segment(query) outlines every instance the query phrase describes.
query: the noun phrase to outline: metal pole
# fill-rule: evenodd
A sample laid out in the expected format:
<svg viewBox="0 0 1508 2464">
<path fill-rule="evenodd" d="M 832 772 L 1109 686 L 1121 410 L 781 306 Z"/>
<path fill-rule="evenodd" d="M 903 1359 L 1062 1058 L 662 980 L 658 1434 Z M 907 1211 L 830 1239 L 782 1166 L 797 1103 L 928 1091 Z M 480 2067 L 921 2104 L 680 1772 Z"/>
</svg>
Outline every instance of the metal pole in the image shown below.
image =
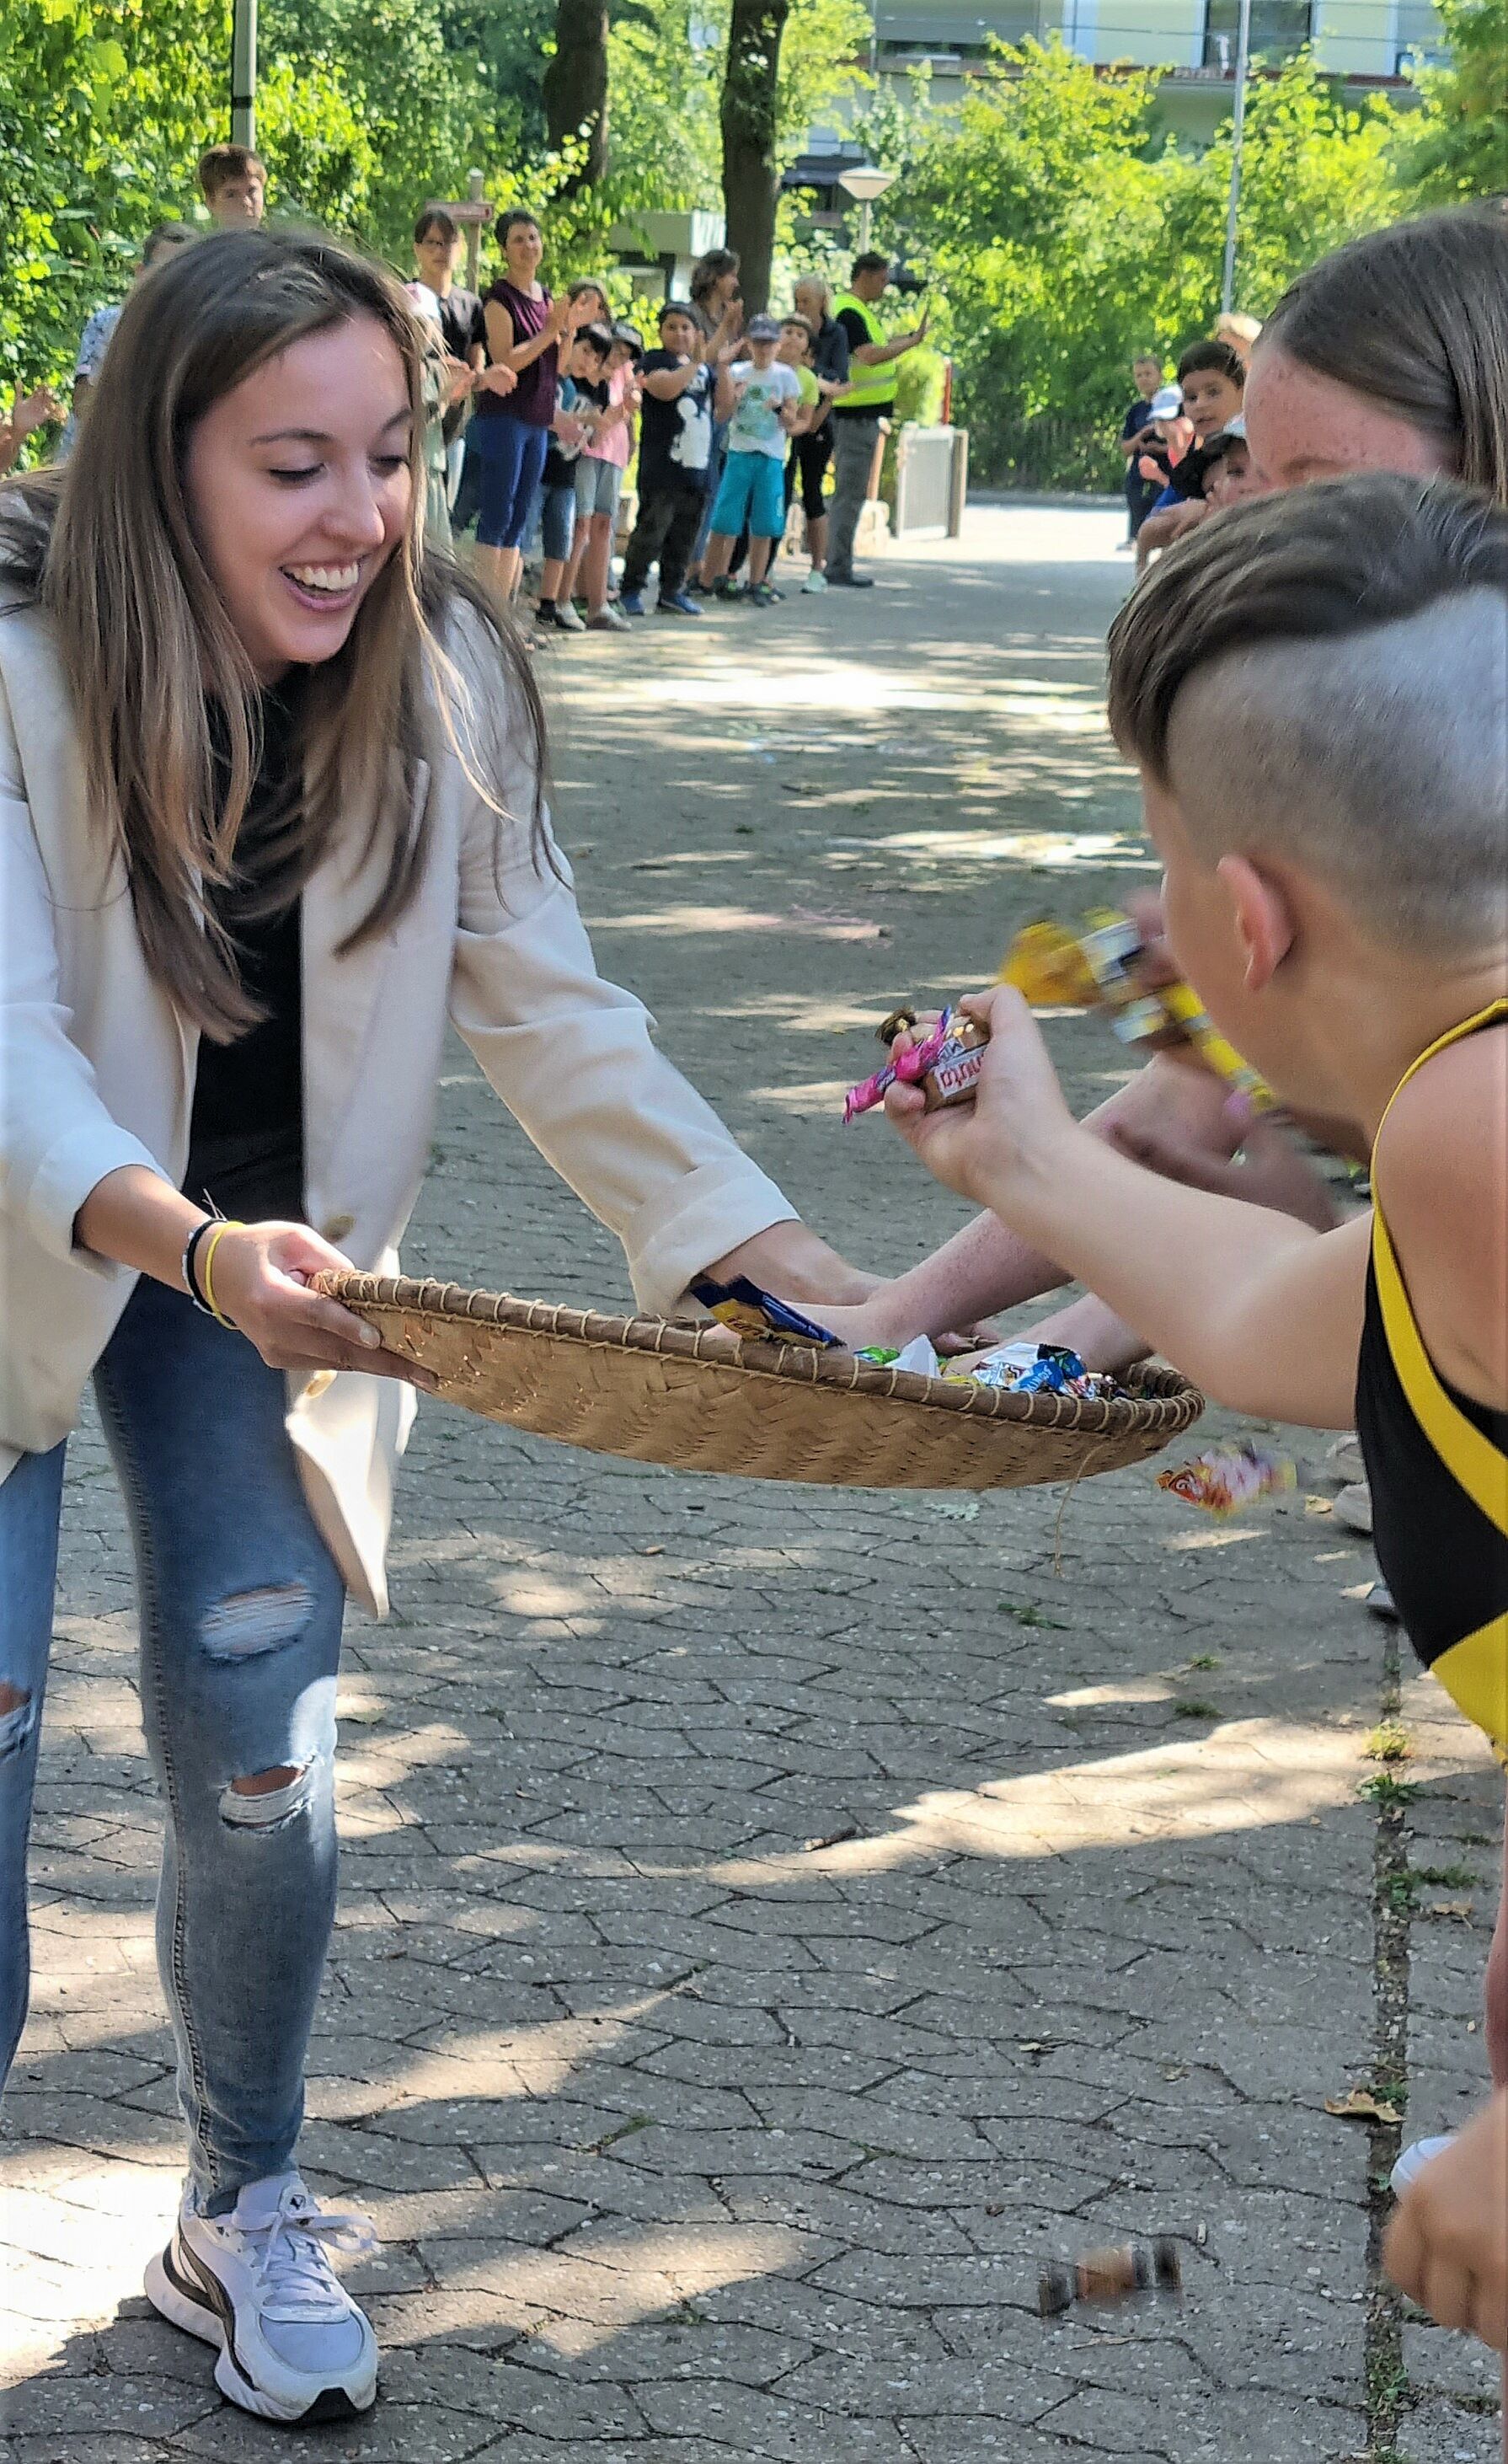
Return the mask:
<svg viewBox="0 0 1508 2464">
<path fill-rule="evenodd" d="M 1237 222 L 1241 182 L 1244 121 L 1249 64 L 1251 22 L 1251 0 L 1240 0 L 1233 113 L 1231 174 L 1221 291 L 1221 312 L 1230 312 L 1234 309 L 1237 237 Z"/>
<path fill-rule="evenodd" d="M 257 0 L 232 0 L 231 59 L 230 68 L 230 142 L 255 149 L 255 99 L 257 77 Z"/>
<path fill-rule="evenodd" d="M 863 199 L 860 206 L 859 237 L 859 251 L 862 254 L 869 250 L 871 231 L 871 200 Z"/>
<path fill-rule="evenodd" d="M 480 226 L 473 220 L 467 225 L 467 253 L 468 288 L 474 293 L 478 290 L 479 269 Z M 469 172 L 468 187 L 469 199 L 473 203 L 482 201 L 485 191 L 485 179 L 482 169 L 473 169 Z"/>
</svg>

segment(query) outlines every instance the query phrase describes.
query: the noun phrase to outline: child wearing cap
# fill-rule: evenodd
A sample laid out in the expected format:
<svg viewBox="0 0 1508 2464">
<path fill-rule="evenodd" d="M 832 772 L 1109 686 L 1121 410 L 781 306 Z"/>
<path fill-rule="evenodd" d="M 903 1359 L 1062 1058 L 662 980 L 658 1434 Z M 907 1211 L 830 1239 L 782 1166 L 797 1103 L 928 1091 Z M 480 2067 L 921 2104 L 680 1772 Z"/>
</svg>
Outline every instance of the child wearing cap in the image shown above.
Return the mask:
<svg viewBox="0 0 1508 2464">
<path fill-rule="evenodd" d="M 1257 497 L 1210 521 L 1134 593 L 1110 630 L 1109 718 L 1118 746 L 1140 766 L 1147 828 L 1161 861 L 1170 949 L 1216 1025 L 1294 1108 L 1364 1124 L 1371 1153 L 1372 1212 L 1321 1233 L 1279 1213 L 1160 1178 L 1072 1121 L 1031 1013 L 1014 990 L 975 996 L 963 1005 L 990 1033 L 973 1108 L 924 1112 L 919 1089 L 892 1089 L 890 1113 L 929 1169 L 1061 1263 L 1221 1404 L 1258 1418 L 1359 1432 L 1383 1573 L 1420 1658 L 1501 1752 L 1508 1748 L 1508 877 L 1502 845 L 1508 780 L 1508 515 L 1455 482 L 1372 474 Z M 1508 2351 L 1508 2021 L 1499 1978 L 1488 1987 L 1494 2101 L 1405 2189 L 1384 2253 L 1394 2278 L 1437 2318 Z"/>
<path fill-rule="evenodd" d="M 750 598 L 758 605 L 773 604 L 776 595 L 765 581 L 774 546 L 784 527 L 784 468 L 788 437 L 796 430 L 802 395 L 795 369 L 776 358 L 781 328 L 776 318 L 756 315 L 747 330 L 748 358 L 720 365 L 716 400 L 717 418 L 728 422 L 728 452 L 713 510 L 704 571 L 717 597 L 734 595 L 727 572 L 735 539 L 746 527 L 750 536 Z"/>
</svg>

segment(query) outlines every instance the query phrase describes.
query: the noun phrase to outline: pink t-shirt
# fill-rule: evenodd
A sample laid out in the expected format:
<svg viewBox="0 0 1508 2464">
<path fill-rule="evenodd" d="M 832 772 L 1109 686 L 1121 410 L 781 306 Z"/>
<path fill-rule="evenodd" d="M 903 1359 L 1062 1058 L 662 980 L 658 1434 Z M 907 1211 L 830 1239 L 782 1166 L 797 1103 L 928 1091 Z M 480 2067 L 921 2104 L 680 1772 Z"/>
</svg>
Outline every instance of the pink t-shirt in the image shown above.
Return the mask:
<svg viewBox="0 0 1508 2464">
<path fill-rule="evenodd" d="M 630 454 L 631 421 L 626 419 L 616 423 L 593 450 L 590 458 L 599 458 L 611 465 L 626 470 Z M 632 372 L 626 366 L 613 372 L 608 379 L 609 401 L 614 407 L 622 403 Z"/>
</svg>

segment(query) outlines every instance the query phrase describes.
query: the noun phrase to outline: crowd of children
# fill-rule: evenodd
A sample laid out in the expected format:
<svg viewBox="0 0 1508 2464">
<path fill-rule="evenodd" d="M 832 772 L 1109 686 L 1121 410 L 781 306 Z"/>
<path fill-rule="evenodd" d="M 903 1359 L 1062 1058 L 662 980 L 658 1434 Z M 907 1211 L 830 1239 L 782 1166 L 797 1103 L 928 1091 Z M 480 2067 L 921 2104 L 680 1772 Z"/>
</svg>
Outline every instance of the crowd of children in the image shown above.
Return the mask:
<svg viewBox="0 0 1508 2464">
<path fill-rule="evenodd" d="M 799 588 L 811 595 L 839 581 L 862 586 L 845 531 L 843 566 L 827 570 L 828 500 L 824 489 L 837 415 L 871 416 L 870 396 L 893 395 L 892 365 L 926 331 L 877 339 L 872 299 L 890 278 L 885 259 L 863 256 L 854 271 L 863 295 L 831 314 L 826 285 L 807 277 L 788 314 L 744 316 L 733 255 L 718 250 L 695 271 L 688 298 L 668 297 L 659 311 L 655 348 L 633 324 L 614 319 L 604 285 L 587 278 L 556 298 L 540 277 L 545 240 L 532 213 L 514 209 L 495 225 L 504 269 L 483 297 L 455 288 L 461 235 L 443 209 L 428 208 L 416 226 L 412 303 L 430 327 L 429 450 L 431 531 L 451 545 L 475 530 L 470 555 L 505 602 L 537 568 L 536 631 L 624 630 L 649 611 L 697 619 L 707 597 L 767 606 L 783 597 L 773 573 L 799 493 L 808 569 Z M 622 493 L 636 453 L 634 512 L 618 591 L 611 576 Z"/>
<path fill-rule="evenodd" d="M 1198 524 L 1209 508 L 1254 494 L 1257 488 L 1243 413 L 1247 363 L 1261 327 L 1255 319 L 1232 314 L 1218 319 L 1213 336 L 1192 343 L 1179 357 L 1174 381 L 1165 382 L 1162 359 L 1153 353 L 1139 354 L 1131 365 L 1138 395 L 1123 420 L 1119 443 L 1126 461 L 1126 491 L 1129 523 L 1126 546 L 1135 548 L 1139 572 L 1154 553 Z"/>
</svg>

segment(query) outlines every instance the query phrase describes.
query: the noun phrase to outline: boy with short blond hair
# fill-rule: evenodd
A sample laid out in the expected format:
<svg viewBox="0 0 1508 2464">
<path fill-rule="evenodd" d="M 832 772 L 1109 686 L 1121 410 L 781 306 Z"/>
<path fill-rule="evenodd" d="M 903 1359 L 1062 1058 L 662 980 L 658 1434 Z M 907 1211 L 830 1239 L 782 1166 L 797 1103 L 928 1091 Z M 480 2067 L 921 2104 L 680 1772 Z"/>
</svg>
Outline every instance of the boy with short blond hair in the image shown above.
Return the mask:
<svg viewBox="0 0 1508 2464">
<path fill-rule="evenodd" d="M 1219 1401 L 1257 1417 L 1358 1430 L 1372 1493 L 1378 1558 L 1419 1655 L 1500 1751 L 1508 1741 L 1508 513 L 1456 484 L 1370 475 L 1232 506 L 1171 553 L 1122 610 L 1110 633 L 1110 721 L 1118 745 L 1140 767 L 1147 828 L 1164 864 L 1167 925 L 1173 955 L 1221 1031 L 1295 1108 L 1359 1122 L 1371 1148 L 1374 1212 L 1322 1234 L 1286 1216 L 1161 1179 L 1074 1123 L 1021 997 L 1002 988 L 965 1004 L 992 1034 L 973 1108 L 925 1114 L 919 1089 L 893 1088 L 886 1108 L 931 1171 L 1060 1260 Z M 1508 2007 L 1488 2014 L 1495 2102 L 1405 2190 L 1388 2249 L 1397 2279 L 1439 2318 L 1508 2350 Z"/>
</svg>

